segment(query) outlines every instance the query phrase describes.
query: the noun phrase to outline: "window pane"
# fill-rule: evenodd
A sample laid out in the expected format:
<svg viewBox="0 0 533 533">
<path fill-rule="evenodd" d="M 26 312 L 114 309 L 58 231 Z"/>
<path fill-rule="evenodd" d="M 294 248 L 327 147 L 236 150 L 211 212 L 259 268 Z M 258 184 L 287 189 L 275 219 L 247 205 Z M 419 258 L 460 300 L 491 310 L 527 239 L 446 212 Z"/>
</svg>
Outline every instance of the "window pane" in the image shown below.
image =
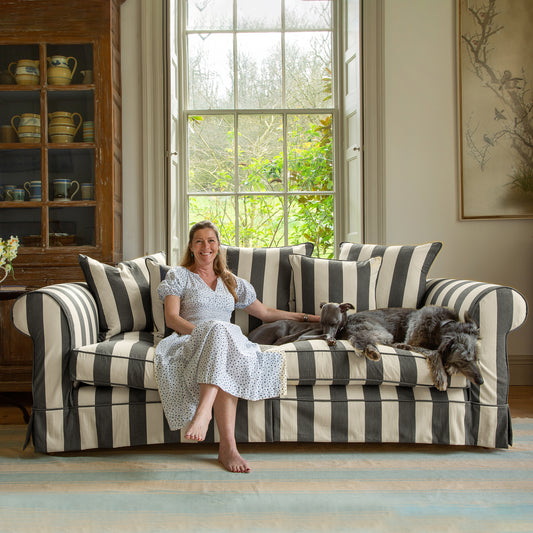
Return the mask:
<svg viewBox="0 0 533 533">
<path fill-rule="evenodd" d="M 237 0 L 237 29 L 281 29 L 281 0 Z"/>
<path fill-rule="evenodd" d="M 289 190 L 310 191 L 333 191 L 332 125 L 332 115 L 327 114 L 319 115 L 289 115 L 287 119 L 287 141 Z"/>
<path fill-rule="evenodd" d="M 188 0 L 187 5 L 187 29 L 192 30 L 231 29 L 233 25 L 233 13 L 232 0 Z"/>
<path fill-rule="evenodd" d="M 239 161 L 239 191 L 255 191 L 266 192 L 283 190 L 283 127 L 281 115 L 244 115 L 239 118 L 239 134 L 238 139 Z"/>
<path fill-rule="evenodd" d="M 246 247 L 259 247 L 282 246 L 284 243 L 284 219 L 283 206 L 284 202 L 282 197 L 259 195 L 261 196 L 244 196 L 239 198 L 239 245 Z"/>
<path fill-rule="evenodd" d="M 281 49 L 281 33 L 246 33 L 237 35 L 238 65 L 238 107 L 251 109 L 280 108 L 282 100 L 282 72 Z"/>
<path fill-rule="evenodd" d="M 189 166 L 188 191 L 195 192 L 234 191 L 234 128 L 233 117 L 228 115 L 207 115 L 205 116 L 190 116 L 188 126 L 188 162 Z"/>
<path fill-rule="evenodd" d="M 288 229 L 289 233 L 288 244 L 296 244 L 306 241 L 313 242 L 315 247 L 313 255 L 319 257 L 330 258 L 334 258 L 334 199 L 332 195 L 291 195 L 289 198 L 288 215 L 289 225 Z"/>
<path fill-rule="evenodd" d="M 189 82 L 188 86 L 189 102 L 188 109 L 233 109 L 233 51 L 232 34 L 193 34 L 188 36 L 189 68 Z"/>
<path fill-rule="evenodd" d="M 198 222 L 204 220 L 210 220 L 218 226 L 220 232 L 222 244 L 235 245 L 235 205 L 233 196 L 191 196 L 189 199 L 189 211 L 188 215 L 189 227 Z"/>
<path fill-rule="evenodd" d="M 331 59 L 331 32 L 299 32 L 299 33 L 286 33 L 286 92 L 287 108 L 319 108 L 331 106 L 331 74 L 332 70 Z"/>
<path fill-rule="evenodd" d="M 285 0 L 285 21 L 287 29 L 331 29 L 331 7 L 333 3 L 331 0 Z"/>
</svg>

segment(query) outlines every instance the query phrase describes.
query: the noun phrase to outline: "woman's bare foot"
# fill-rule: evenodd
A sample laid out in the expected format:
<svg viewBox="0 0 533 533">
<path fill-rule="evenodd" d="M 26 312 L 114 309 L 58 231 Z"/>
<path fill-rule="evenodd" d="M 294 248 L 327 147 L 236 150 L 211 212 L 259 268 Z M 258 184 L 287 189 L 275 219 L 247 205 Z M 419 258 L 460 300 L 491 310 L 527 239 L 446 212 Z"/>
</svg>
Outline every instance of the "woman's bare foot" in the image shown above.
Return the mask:
<svg viewBox="0 0 533 533">
<path fill-rule="evenodd" d="M 211 414 L 209 413 L 204 414 L 197 411 L 194 416 L 187 428 L 185 434 L 185 439 L 200 442 L 205 440 L 206 435 L 209 425 L 211 418 Z"/>
<path fill-rule="evenodd" d="M 246 460 L 244 460 L 238 451 L 236 447 L 232 446 L 224 446 L 222 443 L 219 447 L 219 451 L 218 460 L 228 471 L 236 473 L 249 473 L 251 470 Z"/>
</svg>

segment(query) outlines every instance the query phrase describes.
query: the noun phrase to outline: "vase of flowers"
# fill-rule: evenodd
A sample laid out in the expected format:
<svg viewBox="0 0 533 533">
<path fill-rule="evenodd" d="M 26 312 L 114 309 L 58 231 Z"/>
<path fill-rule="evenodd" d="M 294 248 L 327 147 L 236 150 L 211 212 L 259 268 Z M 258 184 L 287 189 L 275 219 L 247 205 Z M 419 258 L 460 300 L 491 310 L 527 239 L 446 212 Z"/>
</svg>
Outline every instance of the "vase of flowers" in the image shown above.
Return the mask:
<svg viewBox="0 0 533 533">
<path fill-rule="evenodd" d="M 19 245 L 19 241 L 18 237 L 11 236 L 7 241 L 0 238 L 0 283 L 2 283 L 10 272 L 15 280 L 13 265 L 12 267 L 12 261 L 16 258 Z"/>
</svg>

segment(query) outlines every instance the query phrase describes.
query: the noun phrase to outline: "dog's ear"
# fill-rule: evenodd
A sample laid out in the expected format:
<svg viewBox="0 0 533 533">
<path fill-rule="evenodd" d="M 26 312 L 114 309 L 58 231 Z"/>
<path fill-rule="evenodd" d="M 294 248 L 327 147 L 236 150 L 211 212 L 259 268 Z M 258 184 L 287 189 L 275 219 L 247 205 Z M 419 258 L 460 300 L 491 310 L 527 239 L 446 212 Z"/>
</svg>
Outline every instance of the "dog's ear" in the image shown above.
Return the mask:
<svg viewBox="0 0 533 533">
<path fill-rule="evenodd" d="M 338 306 L 343 313 L 350 309 L 355 309 L 353 305 L 350 303 L 343 303 Z"/>
<path fill-rule="evenodd" d="M 472 324 L 476 326 L 477 329 L 478 325 L 471 316 L 469 312 L 467 311 L 465 311 L 464 316 L 464 322 Z"/>
</svg>

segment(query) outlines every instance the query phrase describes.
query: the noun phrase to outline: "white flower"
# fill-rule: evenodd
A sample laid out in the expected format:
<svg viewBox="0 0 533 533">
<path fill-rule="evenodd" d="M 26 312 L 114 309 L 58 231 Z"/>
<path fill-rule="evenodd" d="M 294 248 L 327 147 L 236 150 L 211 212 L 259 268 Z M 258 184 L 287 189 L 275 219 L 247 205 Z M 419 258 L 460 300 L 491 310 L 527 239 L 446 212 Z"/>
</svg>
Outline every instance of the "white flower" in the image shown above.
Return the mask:
<svg viewBox="0 0 533 533">
<path fill-rule="evenodd" d="M 19 241 L 18 237 L 11 236 L 7 241 L 0 238 L 0 268 L 3 268 L 6 273 L 12 272 L 14 277 L 14 270 L 12 265 L 12 261 L 16 258 L 19 245 Z"/>
</svg>

